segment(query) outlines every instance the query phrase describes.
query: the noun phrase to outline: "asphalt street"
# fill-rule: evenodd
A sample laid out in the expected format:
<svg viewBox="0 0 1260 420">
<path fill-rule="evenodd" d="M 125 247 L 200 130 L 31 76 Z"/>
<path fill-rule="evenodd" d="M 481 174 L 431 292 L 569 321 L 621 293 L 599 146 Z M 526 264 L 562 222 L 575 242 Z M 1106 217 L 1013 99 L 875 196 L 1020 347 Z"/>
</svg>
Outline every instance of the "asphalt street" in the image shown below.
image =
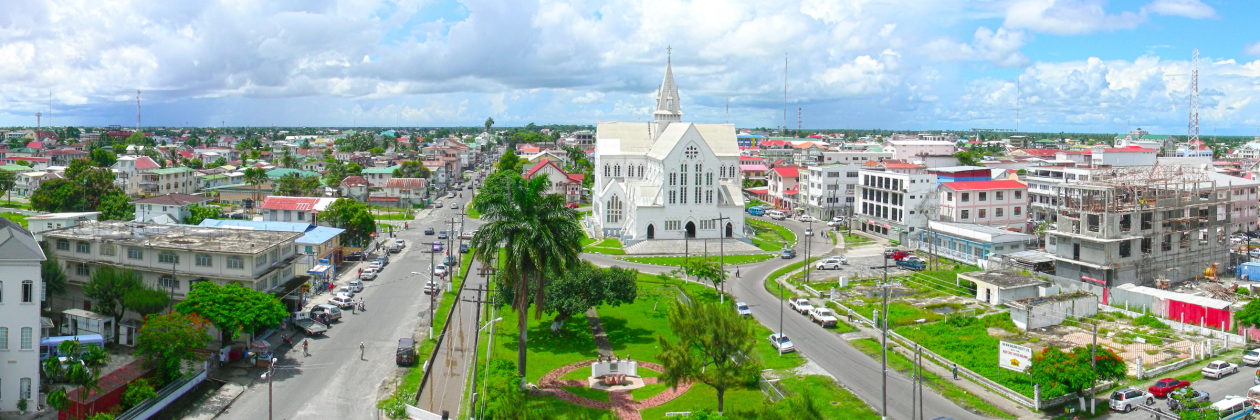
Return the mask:
<svg viewBox="0 0 1260 420">
<path fill-rule="evenodd" d="M 421 292 L 428 277 L 431 253 L 425 252 L 437 237 L 422 234 L 427 226 L 440 231 L 451 218 L 456 220 L 471 195 L 465 190 L 458 209 L 432 209 L 424 219 L 410 221 L 410 229 L 398 232 L 397 237 L 406 240 L 407 245 L 403 252 L 395 254 L 376 280 L 364 282 L 365 290 L 357 295 L 365 298 L 367 312 L 355 314 L 346 311 L 341 321 L 333 324 L 326 336 L 309 340 L 310 357 L 304 357 L 300 347 L 280 354 L 274 378 L 272 400 L 274 419 L 302 419 L 323 418 L 368 419 L 376 418 L 376 401 L 384 397 L 377 392 L 399 371 L 394 358 L 399 338 L 410 337 L 418 326 L 428 324 L 430 300 Z M 252 420 L 266 418 L 269 403 L 267 380 L 259 378 L 218 418 Z M 348 271 L 339 282 L 349 281 L 356 273 Z M 360 342 L 366 347 L 364 360 L 360 360 Z M 314 300 L 327 300 L 325 293 Z M 452 200 L 443 198 L 447 207 Z M 466 217 L 464 222 L 476 222 Z"/>
<path fill-rule="evenodd" d="M 737 300 L 748 303 L 755 318 L 777 333 L 781 321 L 784 331 L 799 351 L 818 364 L 858 397 L 879 411 L 883 405 L 880 362 L 860 352 L 839 335 L 812 323 L 805 317 L 785 308 L 779 299 L 764 288 L 764 280 L 771 272 L 804 258 L 805 241 L 803 233 L 808 224 L 788 220 L 776 222 L 796 232 L 801 239 L 795 247 L 800 255 L 797 259 L 775 259 L 759 264 L 740 267 L 741 277 L 733 280 L 732 286 L 727 288 Z M 888 373 L 887 395 L 889 419 L 910 420 L 912 405 L 910 399 L 912 392 L 910 378 L 890 369 Z M 963 409 L 932 391 L 923 398 L 926 418 L 946 417 L 960 420 L 982 418 Z M 583 257 L 599 265 L 616 265 L 634 268 L 644 272 L 658 273 L 668 271 L 673 268 L 628 263 L 599 255 L 584 254 Z M 814 235 L 810 255 L 830 253 L 832 246 L 829 241 Z M 825 229 L 825 225 L 813 223 L 814 230 Z"/>
<path fill-rule="evenodd" d="M 1246 396 L 1248 390 L 1255 385 L 1257 367 L 1239 366 L 1239 372 L 1220 379 L 1203 379 L 1193 382 L 1191 386 L 1195 389 L 1207 392 L 1212 402 L 1222 401 L 1226 396 Z M 1139 410 L 1128 413 L 1113 412 L 1101 418 L 1122 420 L 1137 419 L 1145 420 L 1150 418 L 1150 414 Z M 1107 410 L 1106 404 L 1108 395 L 1099 395 L 1097 410 Z M 1168 410 L 1167 400 L 1157 398 L 1153 407 Z M 1153 378 L 1139 384 L 1144 389 L 1152 385 L 1161 378 Z M 1223 360 L 1233 363 L 1241 363 L 1241 356 L 1233 356 L 1229 358 L 1211 360 Z"/>
</svg>

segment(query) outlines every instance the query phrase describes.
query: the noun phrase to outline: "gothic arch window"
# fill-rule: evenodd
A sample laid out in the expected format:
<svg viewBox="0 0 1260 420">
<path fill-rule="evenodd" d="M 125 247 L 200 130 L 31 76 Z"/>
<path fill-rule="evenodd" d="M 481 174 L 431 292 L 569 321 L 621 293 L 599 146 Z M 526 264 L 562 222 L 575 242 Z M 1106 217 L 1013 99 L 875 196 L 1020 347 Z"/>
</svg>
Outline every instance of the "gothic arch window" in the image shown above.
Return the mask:
<svg viewBox="0 0 1260 420">
<path fill-rule="evenodd" d="M 726 176 L 726 167 L 720 167 L 720 177 L 725 178 Z"/>
<path fill-rule="evenodd" d="M 694 146 L 688 146 L 685 150 L 685 156 L 689 159 L 695 159 L 698 155 L 698 149 Z"/>
<path fill-rule="evenodd" d="M 614 176 L 616 177 L 620 177 L 621 175 L 621 168 L 620 164 L 616 164 L 614 168 Z"/>
<path fill-rule="evenodd" d="M 669 185 L 671 186 L 675 186 L 676 184 L 677 178 L 677 174 L 671 172 L 669 175 Z"/>
<path fill-rule="evenodd" d="M 706 174 L 706 185 L 708 186 L 712 186 L 713 182 L 713 174 L 711 171 Z"/>
<path fill-rule="evenodd" d="M 702 165 L 700 164 L 696 164 L 695 167 L 696 174 L 695 183 L 697 185 L 702 185 L 701 182 Z"/>
<path fill-rule="evenodd" d="M 732 178 L 736 177 L 737 171 L 736 173 L 735 168 L 733 165 L 728 167 L 728 171 L 729 177 L 733 177 Z"/>
<path fill-rule="evenodd" d="M 622 203 L 617 196 L 614 196 L 609 199 L 606 208 L 606 223 L 619 223 L 622 216 Z"/>
<path fill-rule="evenodd" d="M 638 174 L 637 174 L 639 178 L 643 178 L 644 174 L 644 168 L 642 164 L 641 163 L 638 167 Z"/>
<path fill-rule="evenodd" d="M 610 167 L 610 166 L 606 164 L 604 169 L 604 176 L 607 177 L 611 176 Z"/>
</svg>

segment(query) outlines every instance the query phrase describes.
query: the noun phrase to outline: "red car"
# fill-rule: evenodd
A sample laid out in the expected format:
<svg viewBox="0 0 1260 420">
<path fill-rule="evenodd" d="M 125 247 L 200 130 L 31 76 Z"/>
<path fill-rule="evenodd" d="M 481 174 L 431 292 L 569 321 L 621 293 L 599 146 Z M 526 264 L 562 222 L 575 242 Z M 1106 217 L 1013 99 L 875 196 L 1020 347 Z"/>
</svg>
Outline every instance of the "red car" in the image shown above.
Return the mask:
<svg viewBox="0 0 1260 420">
<path fill-rule="evenodd" d="M 579 207 L 577 203 L 568 203 L 567 202 L 566 207 L 573 209 L 575 209 Z"/>
<path fill-rule="evenodd" d="M 1147 390 L 1154 396 L 1160 398 L 1165 398 L 1173 391 L 1190 385 L 1188 381 L 1183 381 L 1171 378 L 1164 378 L 1159 380 Z"/>
</svg>

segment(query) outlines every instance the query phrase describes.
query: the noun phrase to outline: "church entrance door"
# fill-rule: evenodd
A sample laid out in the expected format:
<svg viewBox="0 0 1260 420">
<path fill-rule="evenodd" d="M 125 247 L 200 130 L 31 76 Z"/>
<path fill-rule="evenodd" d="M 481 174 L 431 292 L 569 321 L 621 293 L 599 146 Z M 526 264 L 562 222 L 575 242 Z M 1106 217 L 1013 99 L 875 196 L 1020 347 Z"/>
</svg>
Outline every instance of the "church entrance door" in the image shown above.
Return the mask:
<svg viewBox="0 0 1260 420">
<path fill-rule="evenodd" d="M 696 227 L 694 223 L 689 221 L 685 226 L 686 236 L 688 238 L 696 238 Z"/>
<path fill-rule="evenodd" d="M 647 228 L 647 239 L 654 239 L 654 227 L 651 223 Z"/>
<path fill-rule="evenodd" d="M 731 223 L 727 223 L 725 229 L 725 237 L 729 238 L 733 236 L 733 226 Z"/>
</svg>

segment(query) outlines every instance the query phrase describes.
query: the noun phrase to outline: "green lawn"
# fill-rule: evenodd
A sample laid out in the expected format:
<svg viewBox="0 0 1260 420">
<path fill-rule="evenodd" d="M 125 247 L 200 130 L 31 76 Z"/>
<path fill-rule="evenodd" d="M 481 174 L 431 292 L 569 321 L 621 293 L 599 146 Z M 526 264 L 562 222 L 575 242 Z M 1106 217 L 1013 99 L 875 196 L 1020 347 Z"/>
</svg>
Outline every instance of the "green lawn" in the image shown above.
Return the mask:
<svg viewBox="0 0 1260 420">
<path fill-rule="evenodd" d="M 601 390 L 592 389 L 585 386 L 564 386 L 562 388 L 576 395 L 588 398 L 589 399 L 597 401 L 610 401 L 609 392 Z"/>
<path fill-rule="evenodd" d="M 404 213 L 379 213 L 373 212 L 372 216 L 374 220 L 413 220 L 414 218 L 408 214 Z"/>
<path fill-rule="evenodd" d="M 792 271 L 800 269 L 805 266 L 806 263 L 812 263 L 818 260 L 820 257 L 813 257 L 809 259 L 797 262 L 781 268 L 771 273 L 765 280 L 764 284 L 767 291 L 777 296 L 780 294 L 777 285 L 776 279 L 783 276 Z M 785 299 L 793 297 L 785 290 L 782 298 Z"/>
<path fill-rule="evenodd" d="M 914 306 L 902 301 L 891 301 L 888 308 L 889 314 L 889 327 L 894 328 L 902 326 L 916 324 L 918 319 L 925 319 L 927 323 L 935 322 L 943 319 L 943 316 L 925 308 Z M 873 316 L 874 311 L 882 308 L 882 302 L 876 298 L 875 300 L 863 301 L 865 305 L 858 305 L 852 302 L 846 302 L 846 305 L 861 315 L 870 318 Z"/>
<path fill-rule="evenodd" d="M 972 318 L 952 318 L 949 323 L 942 322 L 920 325 L 905 326 L 895 329 L 899 334 L 954 362 L 1026 396 L 1033 397 L 1033 386 L 1027 376 L 1003 372 L 993 360 L 993 355 L 998 353 L 999 339 L 988 335 L 987 328 L 993 327 L 1015 332 L 1019 331 L 1005 313 L 968 321 L 958 322 L 954 320 L 972 320 Z M 1058 395 L 1043 395 L 1042 398 L 1052 398 Z M 896 320 L 895 314 L 890 320 Z"/>
<path fill-rule="evenodd" d="M 583 252 L 590 253 L 612 255 L 624 255 L 622 244 L 619 239 L 613 238 L 607 238 L 600 240 L 587 238 L 582 240 Z"/>
<path fill-rule="evenodd" d="M 1017 417 L 1007 413 L 978 397 L 973 395 L 932 373 L 925 370 L 924 374 L 925 382 L 928 386 L 942 395 L 965 409 L 972 409 L 990 417 L 1012 419 Z M 877 340 L 868 338 L 849 341 L 857 349 L 877 360 L 881 359 L 881 346 Z M 888 355 L 888 362 L 890 367 L 900 372 L 910 375 L 913 365 L 912 361 L 899 353 L 892 351 L 891 346 Z"/>
<path fill-rule="evenodd" d="M 798 395 L 804 392 L 811 392 L 815 400 L 815 408 L 822 413 L 824 418 L 833 419 L 875 420 L 881 418 L 873 409 L 848 391 L 838 386 L 829 377 L 809 375 L 801 379 L 790 377 L 781 379 L 778 383 L 779 390 L 789 394 Z"/>
<path fill-rule="evenodd" d="M 26 216 L 18 213 L 4 212 L 6 213 L 0 213 L 0 217 L 3 217 L 21 225 L 23 228 L 27 228 L 28 225 L 26 220 Z"/>
<path fill-rule="evenodd" d="M 0 200 L 0 207 L 5 207 L 21 209 L 26 209 L 28 210 L 32 208 L 28 202 L 10 201 L 6 200 Z"/>
<path fill-rule="evenodd" d="M 716 389 L 704 384 L 695 384 L 688 391 L 672 401 L 657 407 L 640 411 L 643 419 L 666 419 L 665 413 L 670 412 L 698 411 L 706 409 L 711 410 L 717 410 Z M 724 397 L 724 409 L 728 411 L 746 411 L 753 410 L 761 406 L 764 399 L 764 395 L 755 385 L 753 386 L 726 390 Z M 668 417 L 673 420 L 676 417 Z"/>
<path fill-rule="evenodd" d="M 861 245 L 873 242 L 870 238 L 848 233 L 844 233 L 843 236 L 847 246 L 852 246 Z"/>
<path fill-rule="evenodd" d="M 789 246 L 796 244 L 796 234 L 788 229 L 777 224 L 760 220 L 752 219 L 744 219 L 749 226 L 753 228 L 756 234 L 752 239 L 752 243 L 762 249 L 768 251 L 778 251 L 784 248 L 784 242 Z"/>
<path fill-rule="evenodd" d="M 625 257 L 617 259 L 625 261 L 644 264 L 680 267 L 686 259 L 704 258 L 702 257 L 658 256 L 651 256 L 649 257 Z M 708 259 L 714 261 L 722 260 L 725 265 L 739 265 L 756 263 L 768 260 L 776 256 L 772 254 L 743 254 L 739 255 L 729 255 L 722 257 L 715 255 L 710 255 Z"/>
</svg>

